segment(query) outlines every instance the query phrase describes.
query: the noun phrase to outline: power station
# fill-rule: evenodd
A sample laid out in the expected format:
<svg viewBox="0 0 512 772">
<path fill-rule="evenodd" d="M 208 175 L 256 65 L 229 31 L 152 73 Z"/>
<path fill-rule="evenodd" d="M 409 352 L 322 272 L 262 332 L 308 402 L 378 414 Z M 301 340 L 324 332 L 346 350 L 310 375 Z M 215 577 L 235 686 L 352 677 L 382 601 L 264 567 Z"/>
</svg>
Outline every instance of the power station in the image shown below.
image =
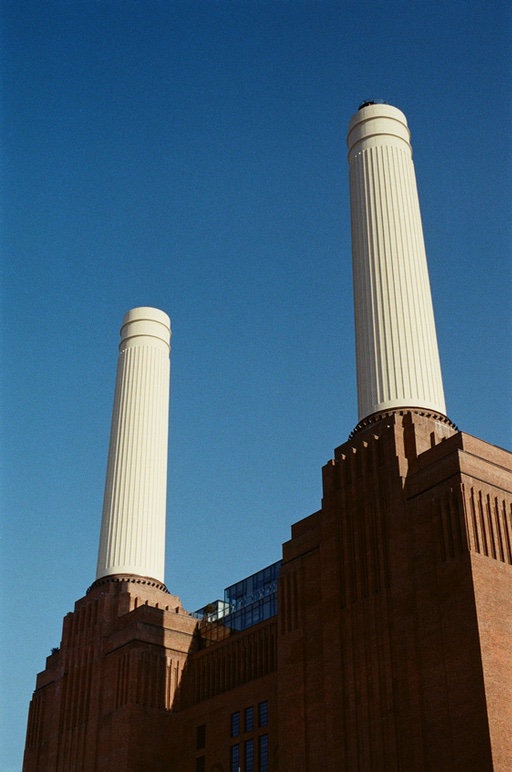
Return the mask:
<svg viewBox="0 0 512 772">
<path fill-rule="evenodd" d="M 293 525 L 279 561 L 225 589 L 224 599 L 205 599 L 204 607 L 190 614 L 164 585 L 165 502 L 169 384 L 170 319 L 160 310 L 144 307 L 131 310 L 123 319 L 96 579 L 64 620 L 61 647 L 52 653 L 37 681 L 29 712 L 24 772 L 164 772 L 286 772 L 512 770 L 512 454 L 459 431 L 447 417 L 409 131 L 404 113 L 388 104 L 365 102 L 350 121 L 348 134 L 359 415 L 353 432 L 324 467 L 321 509 Z"/>
</svg>

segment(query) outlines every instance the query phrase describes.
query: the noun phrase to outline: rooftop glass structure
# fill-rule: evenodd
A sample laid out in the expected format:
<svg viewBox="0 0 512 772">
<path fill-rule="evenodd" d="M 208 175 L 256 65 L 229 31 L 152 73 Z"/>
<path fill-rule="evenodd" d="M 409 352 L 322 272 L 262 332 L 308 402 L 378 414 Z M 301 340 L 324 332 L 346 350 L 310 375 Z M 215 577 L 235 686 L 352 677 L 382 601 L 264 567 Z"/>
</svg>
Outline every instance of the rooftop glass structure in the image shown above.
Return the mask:
<svg viewBox="0 0 512 772">
<path fill-rule="evenodd" d="M 226 588 L 224 592 L 224 600 L 215 600 L 193 613 L 201 621 L 199 629 L 204 645 L 208 645 L 277 615 L 277 588 L 281 561 L 277 561 L 252 575 Z"/>
</svg>

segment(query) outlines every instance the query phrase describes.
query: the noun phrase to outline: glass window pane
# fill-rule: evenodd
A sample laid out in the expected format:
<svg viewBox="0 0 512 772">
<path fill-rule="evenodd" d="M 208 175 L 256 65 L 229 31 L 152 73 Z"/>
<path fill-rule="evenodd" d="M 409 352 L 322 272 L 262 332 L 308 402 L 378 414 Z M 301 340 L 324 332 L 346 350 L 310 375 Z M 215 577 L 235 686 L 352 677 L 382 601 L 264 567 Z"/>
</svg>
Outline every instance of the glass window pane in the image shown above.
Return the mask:
<svg viewBox="0 0 512 772">
<path fill-rule="evenodd" d="M 239 772 L 240 768 L 240 747 L 237 743 L 237 745 L 231 746 L 230 763 L 230 772 Z"/>
<path fill-rule="evenodd" d="M 265 701 L 258 704 L 258 721 L 259 727 L 264 727 L 268 725 L 268 703 L 269 702 Z"/>
<path fill-rule="evenodd" d="M 254 709 L 252 706 L 245 709 L 244 718 L 244 728 L 245 732 L 249 732 L 253 731 L 254 725 Z"/>
<path fill-rule="evenodd" d="M 254 740 L 249 738 L 244 744 L 244 772 L 254 772 Z"/>
<path fill-rule="evenodd" d="M 268 772 L 269 768 L 268 763 L 268 735 L 262 735 L 258 738 L 259 748 L 259 757 L 258 772 Z"/>
<path fill-rule="evenodd" d="M 240 711 L 231 714 L 231 737 L 235 737 L 239 736 L 240 732 Z"/>
</svg>

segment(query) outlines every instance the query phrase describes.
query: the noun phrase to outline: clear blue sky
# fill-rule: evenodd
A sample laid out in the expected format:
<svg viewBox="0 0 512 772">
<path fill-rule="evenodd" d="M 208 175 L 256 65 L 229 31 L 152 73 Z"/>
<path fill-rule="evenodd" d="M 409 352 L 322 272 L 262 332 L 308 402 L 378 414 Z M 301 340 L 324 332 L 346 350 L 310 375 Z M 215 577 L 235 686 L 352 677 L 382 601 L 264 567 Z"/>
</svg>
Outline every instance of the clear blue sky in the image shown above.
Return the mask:
<svg viewBox="0 0 512 772">
<path fill-rule="evenodd" d="M 20 770 L 27 710 L 36 677 L 52 647 L 60 643 L 62 619 L 94 579 L 120 322 L 125 311 L 137 305 L 153 305 L 170 313 L 173 330 L 166 584 L 190 611 L 221 595 L 224 587 L 278 559 L 292 523 L 320 508 L 321 469 L 357 423 L 348 192 L 345 136 L 348 122 L 362 100 L 377 96 L 403 109 L 411 127 L 449 417 L 464 430 L 503 447 L 511 446 L 511 21 L 508 1 L 346 2 L 91 0 L 2 1 L 1 5 L 2 93 L 2 443 L 3 739 L 0 766 L 3 772 Z"/>
</svg>

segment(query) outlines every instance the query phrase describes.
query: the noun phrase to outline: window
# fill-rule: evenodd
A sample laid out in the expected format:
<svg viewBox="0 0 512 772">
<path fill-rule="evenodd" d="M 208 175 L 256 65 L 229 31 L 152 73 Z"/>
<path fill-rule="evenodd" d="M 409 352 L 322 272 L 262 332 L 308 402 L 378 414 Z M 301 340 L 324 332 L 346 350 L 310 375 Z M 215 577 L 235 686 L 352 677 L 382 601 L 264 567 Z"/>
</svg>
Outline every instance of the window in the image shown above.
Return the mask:
<svg viewBox="0 0 512 772">
<path fill-rule="evenodd" d="M 205 749 L 205 733 L 206 727 L 204 724 L 196 727 L 196 750 Z"/>
<path fill-rule="evenodd" d="M 244 731 L 249 732 L 253 731 L 254 727 L 254 709 L 251 705 L 251 707 L 245 708 L 244 714 Z"/>
<path fill-rule="evenodd" d="M 231 713 L 231 737 L 238 737 L 245 732 L 244 741 L 230 746 L 230 772 L 265 772 L 269 772 L 268 734 L 247 737 L 247 733 L 254 733 L 256 728 L 256 720 L 259 727 L 266 727 L 268 723 L 268 701 L 264 700 L 256 706 L 247 706 L 243 710 Z M 243 718 L 243 727 L 241 723 Z"/>
<path fill-rule="evenodd" d="M 268 735 L 260 735 L 258 739 L 259 749 L 259 761 L 258 772 L 268 772 L 269 768 L 268 763 Z"/>
<path fill-rule="evenodd" d="M 259 727 L 266 727 L 268 724 L 268 703 L 269 702 L 265 701 L 258 704 L 258 723 Z"/>
<path fill-rule="evenodd" d="M 205 772 L 205 756 L 201 756 L 196 758 L 195 772 Z"/>
<path fill-rule="evenodd" d="M 230 772 L 240 772 L 240 747 L 238 744 L 231 746 L 230 761 Z"/>
<path fill-rule="evenodd" d="M 254 772 L 254 739 L 250 739 L 244 742 L 244 772 Z"/>
<path fill-rule="evenodd" d="M 231 714 L 231 737 L 235 737 L 239 736 L 240 732 L 240 712 L 238 711 Z"/>
</svg>

